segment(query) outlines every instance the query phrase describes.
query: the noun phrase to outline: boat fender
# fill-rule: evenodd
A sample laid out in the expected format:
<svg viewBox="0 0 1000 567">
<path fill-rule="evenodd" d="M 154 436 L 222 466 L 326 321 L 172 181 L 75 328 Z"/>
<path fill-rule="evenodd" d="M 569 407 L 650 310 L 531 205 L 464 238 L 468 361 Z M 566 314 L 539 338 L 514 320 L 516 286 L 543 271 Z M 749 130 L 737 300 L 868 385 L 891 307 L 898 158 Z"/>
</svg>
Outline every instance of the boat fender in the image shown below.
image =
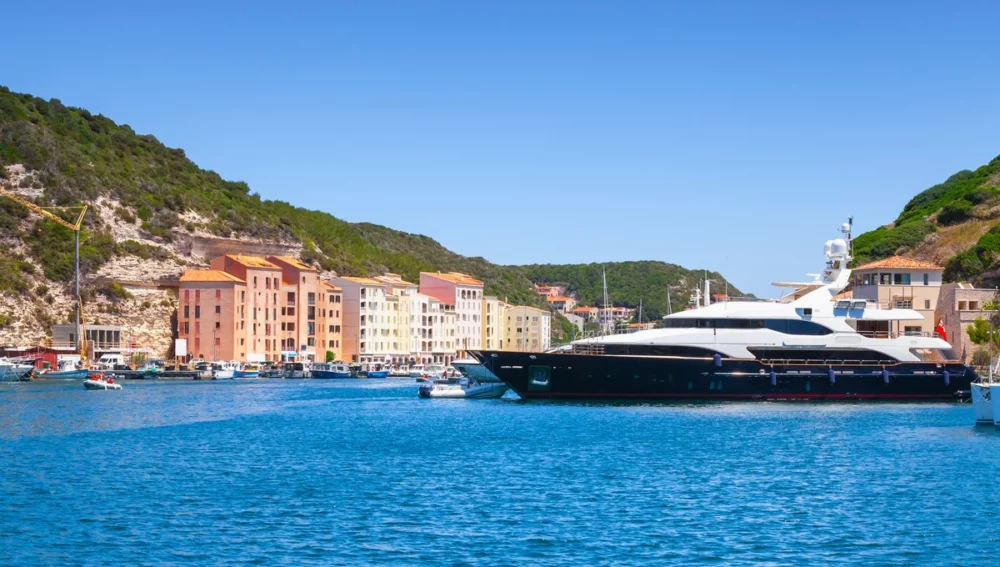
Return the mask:
<svg viewBox="0 0 1000 567">
<path fill-rule="evenodd" d="M 714 366 L 717 367 L 721 367 L 722 365 L 721 355 L 717 353 L 713 355 Z"/>
<path fill-rule="evenodd" d="M 829 376 L 829 379 L 831 384 L 835 384 L 836 383 L 836 379 L 835 372 L 831 367 L 828 372 Z"/>
<path fill-rule="evenodd" d="M 887 369 L 883 369 L 882 374 L 883 380 L 885 384 L 889 384 L 890 380 L 889 376 L 889 372 Z"/>
<path fill-rule="evenodd" d="M 770 380 L 771 386 L 776 386 L 776 373 L 772 370 L 770 373 Z"/>
<path fill-rule="evenodd" d="M 948 370 L 944 370 L 943 373 L 944 384 L 947 385 L 945 386 L 950 385 L 950 374 Z"/>
</svg>

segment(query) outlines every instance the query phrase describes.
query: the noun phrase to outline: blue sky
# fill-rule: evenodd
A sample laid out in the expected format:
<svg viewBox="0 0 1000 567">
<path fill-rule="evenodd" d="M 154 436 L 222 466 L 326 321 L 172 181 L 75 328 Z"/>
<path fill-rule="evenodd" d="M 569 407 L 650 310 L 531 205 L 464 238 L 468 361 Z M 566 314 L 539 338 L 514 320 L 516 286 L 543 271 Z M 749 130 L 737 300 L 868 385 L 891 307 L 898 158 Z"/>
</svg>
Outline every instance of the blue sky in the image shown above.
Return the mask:
<svg viewBox="0 0 1000 567">
<path fill-rule="evenodd" d="M 846 2 L 367 2 L 275 3 L 14 3 L 3 10 L 8 24 L 0 36 L 0 85 L 99 112 L 185 151 L 198 165 L 247 182 L 263 196 L 321 208 L 349 221 L 368 221 L 431 236 L 455 251 L 501 263 L 554 263 L 654 259 L 721 271 L 743 290 L 774 297 L 769 281 L 800 278 L 821 268 L 823 243 L 850 214 L 861 232 L 891 221 L 911 196 L 961 169 L 979 167 L 1000 153 L 1000 41 L 995 40 L 1000 3 Z"/>
</svg>

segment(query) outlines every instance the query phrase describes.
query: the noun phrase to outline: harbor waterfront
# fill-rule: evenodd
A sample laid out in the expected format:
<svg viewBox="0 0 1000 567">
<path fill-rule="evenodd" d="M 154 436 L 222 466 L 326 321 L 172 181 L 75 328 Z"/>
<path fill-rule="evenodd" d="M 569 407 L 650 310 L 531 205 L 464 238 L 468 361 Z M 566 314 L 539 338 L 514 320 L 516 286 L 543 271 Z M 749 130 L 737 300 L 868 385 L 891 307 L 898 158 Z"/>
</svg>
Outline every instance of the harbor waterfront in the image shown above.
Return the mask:
<svg viewBox="0 0 1000 567">
<path fill-rule="evenodd" d="M 831 564 L 991 564 L 998 553 L 998 539 L 981 531 L 996 526 L 1000 477 L 1000 435 L 991 428 L 975 428 L 970 404 L 774 403 L 671 403 L 663 404 L 424 400 L 416 397 L 417 384 L 407 381 L 128 381 L 123 391 L 105 395 L 57 381 L 0 385 L 0 563 L 13 565 L 66 564 L 258 563 L 411 565 L 518 564 L 606 565 L 636 563 L 822 565 Z"/>
</svg>

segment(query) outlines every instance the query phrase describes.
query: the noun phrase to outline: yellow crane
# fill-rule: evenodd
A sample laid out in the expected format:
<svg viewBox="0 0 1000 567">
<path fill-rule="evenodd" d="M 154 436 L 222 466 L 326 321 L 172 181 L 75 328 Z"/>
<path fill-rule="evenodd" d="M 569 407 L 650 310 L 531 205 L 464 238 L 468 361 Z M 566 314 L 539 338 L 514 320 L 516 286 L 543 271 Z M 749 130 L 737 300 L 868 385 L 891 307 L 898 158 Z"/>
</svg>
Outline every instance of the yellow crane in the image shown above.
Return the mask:
<svg viewBox="0 0 1000 567">
<path fill-rule="evenodd" d="M 64 207 L 42 207 L 5 188 L 0 188 L 0 196 L 6 197 L 20 204 L 28 209 L 45 218 L 68 228 L 74 232 L 74 242 L 75 296 L 75 326 L 77 346 L 81 353 L 81 357 L 85 362 L 86 358 L 85 341 L 80 333 L 81 327 L 82 303 L 80 293 L 80 279 L 79 252 L 80 232 L 83 220 L 88 208 L 87 205 Z M 71 223 L 53 212 L 54 211 L 71 211 L 80 210 L 75 223 Z"/>
</svg>

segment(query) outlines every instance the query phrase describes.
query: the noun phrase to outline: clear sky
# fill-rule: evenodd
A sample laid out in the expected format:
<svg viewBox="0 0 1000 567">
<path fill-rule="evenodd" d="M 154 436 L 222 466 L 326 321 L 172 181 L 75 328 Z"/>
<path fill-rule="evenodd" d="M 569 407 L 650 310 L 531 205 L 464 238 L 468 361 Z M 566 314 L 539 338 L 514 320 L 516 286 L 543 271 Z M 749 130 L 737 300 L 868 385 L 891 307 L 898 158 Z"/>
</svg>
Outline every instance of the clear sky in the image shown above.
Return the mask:
<svg viewBox="0 0 1000 567">
<path fill-rule="evenodd" d="M 368 221 L 431 236 L 455 251 L 507 264 L 655 259 L 721 271 L 743 290 L 775 297 L 772 280 L 799 279 L 822 268 L 822 245 L 851 214 L 860 232 L 891 221 L 911 196 L 961 169 L 979 167 L 1000 153 L 999 2 L 576 2 L 230 2 L 12 3 L 4 7 L 0 49 L 0 85 L 101 113 L 185 151 L 198 165 L 249 183 L 260 195 L 324 210 L 350 221 Z"/>
</svg>

